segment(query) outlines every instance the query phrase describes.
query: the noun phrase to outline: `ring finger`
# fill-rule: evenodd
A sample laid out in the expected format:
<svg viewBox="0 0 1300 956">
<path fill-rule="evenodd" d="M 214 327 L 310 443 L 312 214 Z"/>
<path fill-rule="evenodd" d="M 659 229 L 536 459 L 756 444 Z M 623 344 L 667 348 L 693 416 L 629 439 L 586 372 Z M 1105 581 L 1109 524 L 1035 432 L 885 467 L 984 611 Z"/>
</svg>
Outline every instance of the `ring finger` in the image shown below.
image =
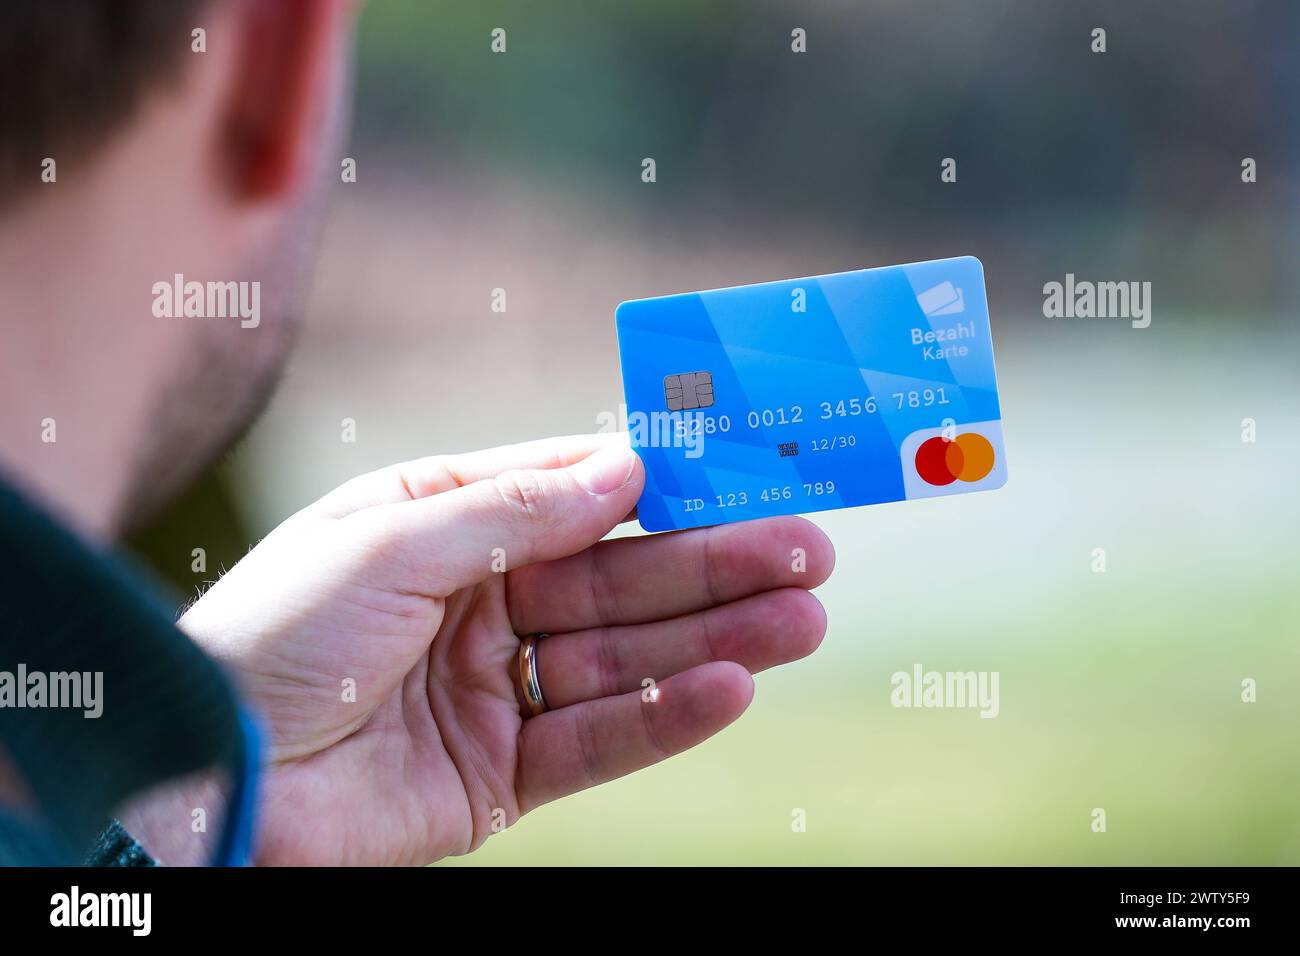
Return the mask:
<svg viewBox="0 0 1300 956">
<path fill-rule="evenodd" d="M 622 694 L 641 688 L 648 677 L 656 682 L 709 661 L 733 661 L 753 673 L 804 657 L 817 648 L 825 632 L 826 617 L 818 600 L 802 588 L 781 588 L 684 616 L 642 624 L 597 628 L 550 635 L 537 644 L 536 665 L 546 704 L 552 710 L 583 701 Z"/>
</svg>

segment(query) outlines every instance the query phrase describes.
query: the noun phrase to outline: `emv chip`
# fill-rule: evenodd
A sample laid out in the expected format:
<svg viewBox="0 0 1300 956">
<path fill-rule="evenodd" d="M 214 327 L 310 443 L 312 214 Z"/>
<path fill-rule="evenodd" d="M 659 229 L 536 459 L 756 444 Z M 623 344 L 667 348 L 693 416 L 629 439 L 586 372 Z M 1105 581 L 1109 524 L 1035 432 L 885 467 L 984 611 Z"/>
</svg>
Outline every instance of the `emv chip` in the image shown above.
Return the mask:
<svg viewBox="0 0 1300 956">
<path fill-rule="evenodd" d="M 668 410 L 675 411 L 711 407 L 714 403 L 712 373 L 705 371 L 692 372 L 669 375 L 664 378 L 664 394 Z"/>
</svg>

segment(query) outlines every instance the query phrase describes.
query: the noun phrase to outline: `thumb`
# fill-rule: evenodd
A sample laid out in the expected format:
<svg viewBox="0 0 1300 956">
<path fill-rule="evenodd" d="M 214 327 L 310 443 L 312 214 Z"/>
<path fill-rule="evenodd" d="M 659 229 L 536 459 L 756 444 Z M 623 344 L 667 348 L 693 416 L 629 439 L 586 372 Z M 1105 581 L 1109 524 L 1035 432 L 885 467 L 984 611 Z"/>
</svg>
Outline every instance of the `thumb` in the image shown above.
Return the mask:
<svg viewBox="0 0 1300 956">
<path fill-rule="evenodd" d="M 631 513 L 645 481 L 640 457 L 624 442 L 605 447 L 566 467 L 553 469 L 516 469 L 432 496 L 371 508 L 343 520 L 373 523 L 384 560 L 398 580 L 385 583 L 412 592 L 444 596 L 487 578 L 492 573 L 575 554 L 595 543 Z"/>
</svg>

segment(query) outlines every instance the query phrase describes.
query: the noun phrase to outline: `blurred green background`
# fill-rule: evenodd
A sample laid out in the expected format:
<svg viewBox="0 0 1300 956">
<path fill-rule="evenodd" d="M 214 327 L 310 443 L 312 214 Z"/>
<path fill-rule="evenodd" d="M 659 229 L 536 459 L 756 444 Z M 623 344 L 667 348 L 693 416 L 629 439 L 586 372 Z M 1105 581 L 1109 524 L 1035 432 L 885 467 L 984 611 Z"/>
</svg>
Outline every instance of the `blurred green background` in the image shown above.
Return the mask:
<svg viewBox="0 0 1300 956">
<path fill-rule="evenodd" d="M 988 279 L 1012 479 L 1001 492 L 818 515 L 839 551 L 837 573 L 818 593 L 829 612 L 829 636 L 814 658 L 759 677 L 755 703 L 743 720 L 687 756 L 536 812 L 463 863 L 1300 863 L 1300 535 L 1300 379 L 1297 11 L 1295 5 L 988 2 L 430 2 L 371 0 L 360 23 L 354 132 L 344 154 L 358 160 L 358 182 L 336 185 L 302 343 L 269 414 L 231 458 L 136 544 L 185 597 L 287 515 L 350 476 L 397 460 L 595 428 L 621 401 L 612 309 L 627 298 L 965 254 L 982 258 Z M 919 663 L 928 670 L 999 671 L 1002 713 L 892 708 L 889 675 Z M 1042 286 L 1071 272 L 1082 279 L 1153 283 L 1150 329 L 1119 320 L 1043 318 Z M 190 573 L 190 548 L 208 547 L 210 573 Z M 957 159 L 958 182 L 940 183 L 942 158 Z M 1241 183 L 1242 158 L 1257 160 L 1259 182 Z M 1107 29 L 1107 53 L 1090 52 L 1092 28 Z M 656 158 L 658 182 L 640 181 L 642 158 Z M 807 54 L 790 52 L 793 28 L 807 30 Z M 507 30 L 507 53 L 489 51 L 495 27 Z M 357 442 L 340 441 L 342 418 L 357 421 Z M 1258 702 L 1241 702 L 1244 678 L 1258 682 Z M 509 294 L 505 315 L 489 308 L 496 287 Z M 1107 833 L 1090 830 L 1096 807 L 1107 811 Z M 1244 418 L 1257 421 L 1258 441 L 1242 442 Z M 1106 549 L 1106 573 L 1092 571 L 1094 548 Z M 807 832 L 791 830 L 794 810 L 806 811 Z"/>
</svg>

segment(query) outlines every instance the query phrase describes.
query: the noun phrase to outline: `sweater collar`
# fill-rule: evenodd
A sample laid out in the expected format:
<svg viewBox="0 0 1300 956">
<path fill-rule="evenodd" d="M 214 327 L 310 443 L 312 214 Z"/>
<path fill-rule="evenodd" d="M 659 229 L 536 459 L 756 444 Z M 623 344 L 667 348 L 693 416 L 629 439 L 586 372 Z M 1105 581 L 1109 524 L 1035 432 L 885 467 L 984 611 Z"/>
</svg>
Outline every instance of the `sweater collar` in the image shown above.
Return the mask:
<svg viewBox="0 0 1300 956">
<path fill-rule="evenodd" d="M 41 831 L 43 844 L 62 845 L 72 863 L 126 797 L 166 780 L 215 765 L 232 765 L 240 755 L 241 734 L 235 696 L 221 671 L 174 624 L 172 614 L 139 572 L 123 558 L 91 548 L 0 480 L 0 743 L 37 807 L 26 823 Z"/>
</svg>

